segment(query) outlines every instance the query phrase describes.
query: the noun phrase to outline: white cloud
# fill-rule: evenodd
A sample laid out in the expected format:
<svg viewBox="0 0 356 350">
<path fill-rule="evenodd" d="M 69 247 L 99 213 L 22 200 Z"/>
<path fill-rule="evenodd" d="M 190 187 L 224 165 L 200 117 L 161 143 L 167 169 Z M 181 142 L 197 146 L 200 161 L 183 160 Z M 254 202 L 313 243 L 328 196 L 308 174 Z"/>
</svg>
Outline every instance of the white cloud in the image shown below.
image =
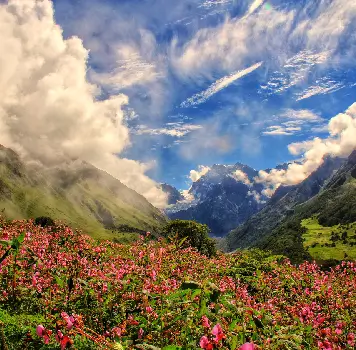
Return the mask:
<svg viewBox="0 0 356 350">
<path fill-rule="evenodd" d="M 291 126 L 277 125 L 273 125 L 275 126 L 271 126 L 267 127 L 267 130 L 262 132 L 262 134 L 267 135 L 292 135 L 299 131 L 301 131 L 301 127 L 297 126 Z"/>
<path fill-rule="evenodd" d="M 265 1 L 266 0 L 254 0 L 254 1 L 249 8 L 247 15 L 248 16 L 255 12 Z"/>
<path fill-rule="evenodd" d="M 322 118 L 321 117 L 310 110 L 304 109 L 299 110 L 287 109 L 281 115 L 281 117 L 285 118 L 298 120 L 312 122 L 318 122 L 322 120 Z"/>
<path fill-rule="evenodd" d="M 297 85 L 305 80 L 308 76 L 308 74 L 312 67 L 325 63 L 331 55 L 330 51 L 315 52 L 310 50 L 304 50 L 286 60 L 279 71 L 274 72 L 266 85 L 261 85 L 259 92 L 269 95 L 280 93 L 285 91 L 292 87 Z"/>
<path fill-rule="evenodd" d="M 243 183 L 246 185 L 250 186 L 251 184 L 251 183 L 247 175 L 247 174 L 242 171 L 238 169 L 233 173 L 230 175 L 235 179 Z"/>
<path fill-rule="evenodd" d="M 167 127 L 165 128 L 151 129 L 143 125 L 138 128 L 135 132 L 138 135 L 148 134 L 151 135 L 166 135 L 179 138 L 184 136 L 194 131 L 202 128 L 202 126 L 200 125 L 187 124 L 175 123 L 166 123 Z"/>
<path fill-rule="evenodd" d="M 156 183 L 145 175 L 149 165 L 126 159 L 120 159 L 115 155 L 121 153 L 130 143 L 128 129 L 123 125 L 124 115 L 122 108 L 129 101 L 125 95 L 117 95 L 103 101 L 95 100 L 99 89 L 86 81 L 88 52 L 83 46 L 82 42 L 77 36 L 65 40 L 62 35 L 62 29 L 54 22 L 52 2 L 48 0 L 29 0 L 25 1 L 9 0 L 7 4 L 0 4 L 0 90 L 2 94 L 0 101 L 0 143 L 17 151 L 26 159 L 35 159 L 45 165 L 51 166 L 70 159 L 82 159 L 111 174 L 158 206 L 165 206 L 166 196 L 158 187 Z"/>
<path fill-rule="evenodd" d="M 330 80 L 324 78 L 320 81 L 319 85 L 314 85 L 309 87 L 301 93 L 296 96 L 298 96 L 297 101 L 298 101 L 310 98 L 310 97 L 318 95 L 331 93 L 339 90 L 343 88 L 344 84 L 343 83 Z"/>
<path fill-rule="evenodd" d="M 276 188 L 280 185 L 293 185 L 299 183 L 305 179 L 323 163 L 323 159 L 325 155 L 345 157 L 349 155 L 356 147 L 356 102 L 343 113 L 338 114 L 329 121 L 329 137 L 323 139 L 319 138 L 289 145 L 290 154 L 297 155 L 303 154 L 303 161 L 301 164 L 295 163 L 290 164 L 287 170 L 282 170 L 274 169 L 269 173 L 260 170 L 258 181 L 265 184 L 270 187 Z"/>
<path fill-rule="evenodd" d="M 132 46 L 126 44 L 121 46 L 117 51 L 117 55 L 116 66 L 112 72 L 104 72 L 98 73 L 94 71 L 91 71 L 90 76 L 91 80 L 96 83 L 109 88 L 110 90 L 119 91 L 125 88 L 135 85 L 144 85 L 163 77 L 163 73 L 159 72 L 158 68 L 154 63 L 146 61 L 141 56 L 138 49 Z"/>
<path fill-rule="evenodd" d="M 258 63 L 253 65 L 248 68 L 241 70 L 237 72 L 224 77 L 218 80 L 209 87 L 208 89 L 189 98 L 180 105 L 182 107 L 188 107 L 193 105 L 197 105 L 203 103 L 216 93 L 227 87 L 233 83 L 237 80 L 248 74 L 252 72 L 261 66 L 263 62 Z"/>
<path fill-rule="evenodd" d="M 210 167 L 205 166 L 201 165 L 198 168 L 198 170 L 191 170 L 190 173 L 189 177 L 193 183 L 197 181 L 203 176 L 210 170 Z"/>
</svg>

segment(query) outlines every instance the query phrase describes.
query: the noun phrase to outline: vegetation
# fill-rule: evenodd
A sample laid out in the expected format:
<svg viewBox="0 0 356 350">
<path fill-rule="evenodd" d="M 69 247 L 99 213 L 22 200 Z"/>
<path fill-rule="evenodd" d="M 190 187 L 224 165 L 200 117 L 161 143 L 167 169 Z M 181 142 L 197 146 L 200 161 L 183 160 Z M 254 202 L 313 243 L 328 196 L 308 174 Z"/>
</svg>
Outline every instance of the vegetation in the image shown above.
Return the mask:
<svg viewBox="0 0 356 350">
<path fill-rule="evenodd" d="M 356 223 L 354 223 L 343 225 L 341 224 L 330 227 L 325 227 L 319 224 L 317 216 L 307 219 L 302 221 L 302 226 L 306 228 L 306 231 L 303 235 L 305 250 L 306 248 L 314 260 L 319 261 L 324 261 L 334 259 L 340 261 L 344 259 L 351 259 L 356 260 Z"/>
<path fill-rule="evenodd" d="M 63 225 L 53 228 L 37 226 L 30 222 L 21 221 L 7 222 L 0 220 L 0 257 L 4 257 L 0 264 L 0 345 L 4 349 L 167 349 L 257 349 L 354 349 L 356 322 L 354 317 L 356 310 L 356 265 L 352 262 L 346 262 L 325 273 L 316 265 L 307 262 L 297 267 L 281 256 L 274 257 L 257 250 L 232 254 L 218 254 L 211 259 L 191 247 L 179 249 L 180 240 L 150 240 L 150 236 L 142 236 L 140 240 L 130 245 L 117 244 L 109 241 L 100 243 Z"/>
<path fill-rule="evenodd" d="M 194 221 L 184 220 L 173 220 L 166 225 L 163 229 L 163 235 L 171 239 L 176 239 L 180 241 L 181 248 L 193 247 L 197 249 L 201 253 L 209 257 L 216 256 L 216 243 L 213 239 L 209 238 L 209 229 L 207 225 L 201 224 Z"/>
<path fill-rule="evenodd" d="M 143 197 L 106 173 L 86 163 L 75 163 L 66 165 L 53 169 L 34 169 L 22 162 L 16 153 L 0 145 L 0 208 L 6 208 L 4 214 L 11 219 L 26 219 L 40 217 L 50 217 L 56 220 L 60 220 L 73 227 L 81 229 L 97 239 L 106 239 L 127 242 L 137 239 L 141 231 L 148 229 L 152 232 L 159 231 L 167 221 L 164 215 Z"/>
<path fill-rule="evenodd" d="M 55 226 L 55 223 L 53 219 L 49 217 L 41 216 L 42 217 L 37 217 L 34 221 L 35 225 L 38 225 L 42 227 L 48 227 Z"/>
</svg>

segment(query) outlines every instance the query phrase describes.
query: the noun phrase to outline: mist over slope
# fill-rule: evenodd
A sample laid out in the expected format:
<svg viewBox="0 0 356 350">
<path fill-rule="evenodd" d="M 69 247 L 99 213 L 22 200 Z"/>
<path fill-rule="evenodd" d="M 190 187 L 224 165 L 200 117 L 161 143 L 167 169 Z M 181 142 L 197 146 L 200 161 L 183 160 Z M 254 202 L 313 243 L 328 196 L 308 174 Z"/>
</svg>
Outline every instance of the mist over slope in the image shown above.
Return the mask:
<svg viewBox="0 0 356 350">
<path fill-rule="evenodd" d="M 44 167 L 34 163 L 26 165 L 15 152 L 0 145 L 0 208 L 5 208 L 5 215 L 12 219 L 21 219 L 42 216 L 49 216 L 55 219 L 63 220 L 73 227 L 79 228 L 95 237 L 112 239 L 120 237 L 121 233 L 127 232 L 132 234 L 150 230 L 155 231 L 166 222 L 165 216 L 142 196 L 129 188 L 107 173 L 83 161 L 78 160 L 65 163 L 59 166 L 51 167 Z"/>
</svg>

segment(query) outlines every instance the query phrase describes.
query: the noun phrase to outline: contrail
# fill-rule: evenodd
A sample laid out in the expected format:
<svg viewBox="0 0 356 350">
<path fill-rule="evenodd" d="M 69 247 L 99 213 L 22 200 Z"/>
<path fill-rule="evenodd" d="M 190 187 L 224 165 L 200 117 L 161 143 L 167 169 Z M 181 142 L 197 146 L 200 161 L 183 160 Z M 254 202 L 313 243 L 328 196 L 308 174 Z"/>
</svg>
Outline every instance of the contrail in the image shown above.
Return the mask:
<svg viewBox="0 0 356 350">
<path fill-rule="evenodd" d="M 180 107 L 187 107 L 200 104 L 204 102 L 212 96 L 221 90 L 227 87 L 235 81 L 252 72 L 261 66 L 264 62 L 260 62 L 250 67 L 224 77 L 218 80 L 214 83 L 206 90 L 195 95 L 189 98 L 185 101 L 181 103 Z"/>
</svg>

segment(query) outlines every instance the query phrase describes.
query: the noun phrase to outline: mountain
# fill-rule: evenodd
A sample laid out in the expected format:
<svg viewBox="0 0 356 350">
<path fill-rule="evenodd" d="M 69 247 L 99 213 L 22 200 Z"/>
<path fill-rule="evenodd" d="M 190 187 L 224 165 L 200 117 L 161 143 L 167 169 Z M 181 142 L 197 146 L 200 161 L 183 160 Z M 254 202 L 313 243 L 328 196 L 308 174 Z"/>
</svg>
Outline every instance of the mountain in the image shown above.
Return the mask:
<svg viewBox="0 0 356 350">
<path fill-rule="evenodd" d="M 163 191 L 168 194 L 168 205 L 172 205 L 175 204 L 180 201 L 184 200 L 184 198 L 182 194 L 174 187 L 168 184 L 164 183 L 163 183 L 159 185 Z"/>
<path fill-rule="evenodd" d="M 266 237 L 286 219 L 294 214 L 296 206 L 307 201 L 319 193 L 328 183 L 332 177 L 340 168 L 345 163 L 345 159 L 337 158 L 327 157 L 321 166 L 300 184 L 292 186 L 283 186 L 279 187 L 272 197 L 261 211 L 251 217 L 242 225 L 231 231 L 226 238 L 228 249 L 233 250 L 239 248 L 247 248 L 255 245 Z"/>
<path fill-rule="evenodd" d="M 114 239 L 126 237 L 149 230 L 154 232 L 168 219 L 142 196 L 135 192 L 107 173 L 94 167 L 90 164 L 79 160 L 73 161 L 54 168 L 44 168 L 37 165 L 24 163 L 15 152 L 0 145 L 0 208 L 5 208 L 5 215 L 11 219 L 23 219 L 41 216 L 47 216 L 64 221 L 71 226 L 79 228 L 96 238 Z"/>
<path fill-rule="evenodd" d="M 254 179 L 258 175 L 258 171 L 240 163 L 233 165 L 213 165 L 209 171 L 195 182 L 192 185 L 188 192 L 189 200 L 180 201 L 166 209 L 166 214 L 172 219 L 194 220 L 201 223 L 208 225 L 213 236 L 221 237 L 256 213 L 263 207 L 267 197 L 262 192 L 264 188 L 262 184 L 256 183 Z"/>
</svg>

